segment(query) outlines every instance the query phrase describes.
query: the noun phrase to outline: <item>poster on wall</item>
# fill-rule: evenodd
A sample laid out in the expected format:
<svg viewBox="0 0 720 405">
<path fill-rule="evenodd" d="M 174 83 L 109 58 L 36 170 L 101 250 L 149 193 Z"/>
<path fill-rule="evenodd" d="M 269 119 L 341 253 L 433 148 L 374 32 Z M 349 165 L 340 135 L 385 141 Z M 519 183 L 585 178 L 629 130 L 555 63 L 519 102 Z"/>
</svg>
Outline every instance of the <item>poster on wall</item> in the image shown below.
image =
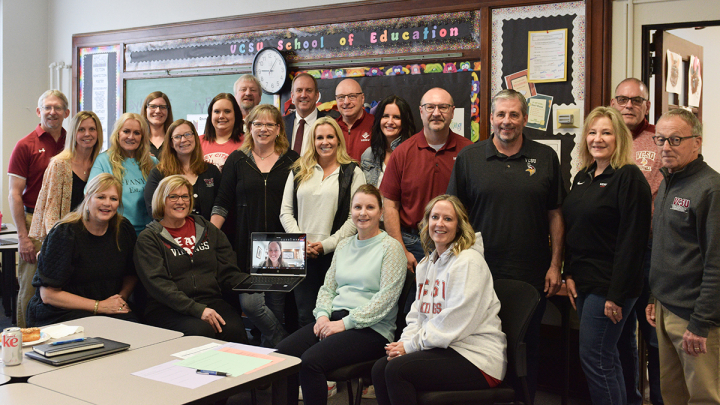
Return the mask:
<svg viewBox="0 0 720 405">
<path fill-rule="evenodd" d="M 666 92 L 671 93 L 680 94 L 682 87 L 683 75 L 682 64 L 682 57 L 678 54 L 667 49 L 667 62 L 668 66 L 666 84 Z"/>
<path fill-rule="evenodd" d="M 536 83 L 549 82 L 561 82 L 567 80 L 567 46 L 568 28 L 560 29 L 540 31 L 528 31 L 528 81 Z"/>
<path fill-rule="evenodd" d="M 507 88 L 515 90 L 522 94 L 526 98 L 533 96 L 537 94 L 535 84 L 528 81 L 528 70 L 527 69 L 505 76 L 505 80 Z"/>
<path fill-rule="evenodd" d="M 528 120 L 526 127 L 537 129 L 544 131 L 546 130 L 548 125 L 550 114 L 552 110 L 552 106 L 553 96 L 539 94 L 527 99 L 528 105 Z"/>
<path fill-rule="evenodd" d="M 701 66 L 700 59 L 691 54 L 688 82 L 688 87 L 689 91 L 688 102 L 689 106 L 699 107 L 701 98 L 702 83 Z"/>
</svg>

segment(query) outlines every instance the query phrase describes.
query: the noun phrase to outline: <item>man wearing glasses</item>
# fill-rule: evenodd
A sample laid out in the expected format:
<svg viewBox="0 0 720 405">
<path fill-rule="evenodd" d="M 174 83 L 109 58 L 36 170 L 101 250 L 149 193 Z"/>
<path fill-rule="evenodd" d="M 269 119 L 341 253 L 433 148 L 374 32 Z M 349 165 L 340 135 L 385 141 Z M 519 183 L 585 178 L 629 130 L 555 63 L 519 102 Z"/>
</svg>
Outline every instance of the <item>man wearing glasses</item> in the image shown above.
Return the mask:
<svg viewBox="0 0 720 405">
<path fill-rule="evenodd" d="M 637 320 L 648 351 L 648 373 L 651 402 L 656 405 L 663 405 L 660 387 L 658 352 L 655 331 L 645 320 L 643 311 L 649 300 L 649 288 L 647 278 L 649 273 L 652 239 L 651 234 L 644 262 L 644 288 L 633 309 L 624 312 L 628 317 L 617 345 L 621 361 L 628 405 L 642 405 L 643 398 L 639 390 L 639 367 L 636 331 L 636 320 Z M 633 137 L 633 155 L 637 165 L 645 176 L 651 188 L 652 197 L 654 202 L 662 179 L 660 152 L 652 138 L 655 134 L 655 126 L 650 124 L 646 117 L 651 104 L 648 98 L 647 86 L 641 81 L 635 78 L 626 78 L 616 87 L 615 96 L 611 101 L 611 106 L 620 112 Z"/>
<path fill-rule="evenodd" d="M 482 233 L 485 246 L 485 258 L 494 278 L 526 281 L 540 291 L 542 298 L 526 332 L 528 384 L 531 397 L 535 396 L 539 355 L 540 325 L 545 310 L 546 298 L 555 295 L 561 287 L 560 271 L 564 229 L 560 206 L 565 196 L 558 156 L 552 148 L 529 139 L 522 132 L 528 121 L 528 105 L 523 95 L 514 90 L 502 90 L 492 99 L 491 110 L 492 137 L 465 149 L 459 154 L 446 193 L 458 196 L 466 207 L 474 230 Z"/>
<path fill-rule="evenodd" d="M 430 200 L 439 195 L 444 194 L 457 156 L 461 149 L 472 144 L 470 140 L 449 130 L 454 114 L 454 101 L 448 92 L 440 88 L 433 88 L 424 94 L 421 100 L 420 113 L 423 124 L 423 129 L 396 148 L 389 159 L 380 189 L 384 197 L 385 207 L 384 219 L 386 232 L 403 244 L 408 262 L 408 268 L 412 271 L 424 255 L 420 240 L 418 226 L 423 216 L 425 207 Z"/>
<path fill-rule="evenodd" d="M 650 276 L 650 285 L 655 301 L 646 307 L 647 321 L 657 329 L 660 358 L 660 377 L 663 396 L 669 404 L 720 404 L 720 387 L 718 381 L 720 350 L 720 235 L 720 175 L 707 164 L 699 153 L 702 142 L 702 125 L 695 115 L 683 109 L 675 109 L 664 114 L 657 122 L 655 141 L 661 154 L 663 181 L 660 186 L 653 216 L 653 243 Z"/>
<path fill-rule="evenodd" d="M 338 123 L 343 132 L 346 144 L 348 154 L 355 160 L 360 162 L 362 154 L 370 145 L 371 136 L 374 119 L 374 115 L 364 112 L 364 103 L 365 99 L 361 87 L 358 82 L 352 79 L 345 79 L 338 84 L 335 91 L 335 96 L 337 103 L 338 110 L 341 116 L 337 118 Z"/>
<path fill-rule="evenodd" d="M 19 249 L 18 275 L 19 287 L 17 306 L 17 326 L 26 327 L 25 314 L 28 302 L 36 292 L 31 282 L 37 268 L 36 255 L 41 246 L 41 242 L 29 238 L 28 234 L 37 198 L 42 186 L 43 176 L 51 158 L 64 149 L 66 132 L 62 127 L 63 120 L 69 116 L 68 102 L 66 96 L 58 90 L 48 90 L 40 96 L 36 112 L 41 121 L 35 130 L 18 142 L 12 152 L 8 169 L 9 181 L 9 203 L 13 220 L 17 226 Z"/>
</svg>

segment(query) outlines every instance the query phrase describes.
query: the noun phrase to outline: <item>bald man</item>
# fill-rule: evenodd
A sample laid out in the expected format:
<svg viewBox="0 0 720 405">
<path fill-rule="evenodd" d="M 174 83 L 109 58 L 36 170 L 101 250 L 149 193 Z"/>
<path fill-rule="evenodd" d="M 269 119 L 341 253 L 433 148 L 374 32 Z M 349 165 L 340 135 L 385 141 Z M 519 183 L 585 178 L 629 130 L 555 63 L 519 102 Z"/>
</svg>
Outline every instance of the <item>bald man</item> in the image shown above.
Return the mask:
<svg viewBox="0 0 720 405">
<path fill-rule="evenodd" d="M 347 151 L 350 156 L 357 161 L 361 161 L 362 154 L 370 145 L 372 128 L 374 121 L 374 116 L 364 111 L 365 96 L 359 83 L 352 79 L 345 79 L 339 83 L 335 90 L 335 94 L 338 110 L 341 115 L 337 120 L 339 125 L 343 132 L 347 147 Z"/>
</svg>

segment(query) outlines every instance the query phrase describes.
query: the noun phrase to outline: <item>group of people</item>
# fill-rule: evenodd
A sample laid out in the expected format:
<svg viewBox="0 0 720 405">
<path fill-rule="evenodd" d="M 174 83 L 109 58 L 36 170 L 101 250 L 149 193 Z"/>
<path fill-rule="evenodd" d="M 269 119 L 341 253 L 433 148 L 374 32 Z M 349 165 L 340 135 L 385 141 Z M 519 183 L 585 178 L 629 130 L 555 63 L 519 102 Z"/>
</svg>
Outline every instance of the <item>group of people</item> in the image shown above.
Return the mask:
<svg viewBox="0 0 720 405">
<path fill-rule="evenodd" d="M 100 153 L 103 131 L 95 113 L 82 111 L 73 118 L 67 137 L 61 123 L 69 114 L 66 97 L 51 89 L 38 102 L 39 127 L 16 145 L 9 167 L 12 215 L 18 226 L 20 265 L 19 324 L 44 325 L 93 314 L 115 316 L 176 330 L 238 342 L 247 342 L 239 309 L 260 329 L 262 344 L 302 359 L 300 375 L 288 387 L 288 399 L 297 400 L 299 384 L 308 403 L 326 402 L 325 374 L 343 365 L 377 359 L 372 375 L 379 404 L 413 403 L 417 391 L 495 387 L 506 375 L 506 345 L 492 279 L 525 280 L 543 294 L 526 334 L 529 387 L 532 397 L 536 391 L 541 322 L 547 299 L 565 286 L 580 318 L 580 356 L 594 404 L 639 404 L 636 322 L 650 346 L 649 365 L 652 403 L 687 403 L 689 398 L 719 403 L 714 356 L 718 356 L 717 247 L 719 175 L 702 161 L 702 125 L 692 113 L 677 109 L 662 115 L 655 128 L 645 118 L 649 105 L 647 87 L 635 78 L 620 82 L 609 107 L 596 107 L 586 118 L 578 144 L 581 167 L 567 193 L 556 152 L 522 134 L 528 119 L 528 103 L 518 91 L 502 90 L 491 100 L 492 137 L 475 144 L 450 130 L 456 104 L 449 92 L 437 87 L 424 93 L 418 110 L 424 126 L 416 132 L 412 109 L 405 100 L 392 94 L 379 102 L 374 115 L 364 109 L 365 96 L 358 81 L 345 78 L 335 89 L 339 118 L 316 109 L 319 94 L 316 78 L 303 72 L 293 78 L 291 96 L 295 111 L 283 117 L 276 107 L 260 103 L 260 84 L 249 74 L 237 80 L 234 94 L 221 93 L 210 102 L 205 133 L 200 137 L 191 122 L 173 119 L 169 98 L 161 92 L 150 93 L 140 115 L 126 112 L 116 122 L 107 152 Z M 292 293 L 298 316 L 287 316 L 285 293 L 227 294 L 251 266 L 250 237 L 251 232 L 307 233 L 307 277 Z M 281 266 L 281 246 L 269 245 L 266 259 L 271 266 Z M 407 314 L 407 325 L 395 342 L 396 317 Z M 406 276 L 412 298 L 399 303 Z"/>
</svg>

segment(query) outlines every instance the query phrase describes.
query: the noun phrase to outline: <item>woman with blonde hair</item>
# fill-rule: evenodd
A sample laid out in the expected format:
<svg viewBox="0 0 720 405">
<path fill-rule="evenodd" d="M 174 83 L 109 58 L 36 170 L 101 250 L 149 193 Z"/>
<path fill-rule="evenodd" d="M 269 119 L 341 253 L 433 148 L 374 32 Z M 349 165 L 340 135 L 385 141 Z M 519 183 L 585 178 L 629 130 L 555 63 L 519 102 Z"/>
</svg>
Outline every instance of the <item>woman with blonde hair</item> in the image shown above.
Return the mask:
<svg viewBox="0 0 720 405">
<path fill-rule="evenodd" d="M 313 143 L 294 164 L 285 184 L 280 215 L 280 219 L 286 232 L 307 234 L 308 269 L 306 278 L 294 291 L 298 312 L 298 320 L 300 328 L 314 321 L 312 314 L 319 289 L 332 260 L 332 253 L 340 240 L 356 233 L 356 229 L 350 218 L 350 207 L 351 197 L 360 185 L 365 184 L 363 172 L 347 153 L 346 144 L 342 131 L 335 120 L 329 117 L 323 117 L 315 121 L 309 132 L 313 135 L 307 141 Z"/>
<path fill-rule="evenodd" d="M 500 303 L 494 291 L 492 276 L 483 256 L 484 252 L 481 234 L 473 232 L 465 208 L 456 196 L 440 195 L 427 204 L 421 224 L 420 238 L 426 255 L 416 268 L 417 284 L 425 286 L 422 294 L 418 294 L 407 317 L 407 324 L 399 341 L 385 346 L 386 356 L 376 362 L 372 374 L 378 405 L 416 404 L 418 391 L 463 390 L 476 390 L 497 386 L 506 375 L 506 340 L 499 317 Z"/>
<path fill-rule="evenodd" d="M 280 211 L 285 183 L 292 166 L 299 156 L 290 148 L 285 135 L 283 118 L 279 110 L 274 106 L 262 103 L 251 110 L 245 122 L 246 128 L 245 140 L 240 149 L 231 153 L 225 163 L 218 195 L 212 213 L 211 222 L 224 230 L 232 228 L 235 236 L 230 240 L 237 255 L 237 262 L 241 269 L 249 269 L 252 264 L 250 240 L 252 232 L 283 232 L 283 227 L 280 221 Z M 261 332 L 261 341 L 264 346 L 273 347 L 287 334 L 283 327 L 285 307 L 285 293 L 276 292 L 241 294 L 241 306 Z"/>
<path fill-rule="evenodd" d="M 570 192 L 564 202 L 562 208 L 566 229 L 564 274 L 571 303 L 577 308 L 580 321 L 580 360 L 588 381 L 589 390 L 594 404 L 625 404 L 626 390 L 617 346 L 628 314 L 642 291 L 643 262 L 650 230 L 651 212 L 651 191 L 647 181 L 632 157 L 632 137 L 619 112 L 610 107 L 597 107 L 586 118 L 579 146 L 582 167 L 575 178 Z"/>
<path fill-rule="evenodd" d="M 144 192 L 144 198 L 147 211 L 152 215 L 152 197 L 159 181 L 170 175 L 182 175 L 190 182 L 195 202 L 192 213 L 200 215 L 209 220 L 214 202 L 217 195 L 221 179 L 220 171 L 214 165 L 206 163 L 203 158 L 198 134 L 193 124 L 183 119 L 179 119 L 172 123 L 168 128 L 165 136 L 164 147 L 160 153 L 160 162 L 149 174 Z"/>
<path fill-rule="evenodd" d="M 38 268 L 32 283 L 38 289 L 28 305 L 27 318 L 28 326 L 41 326 L 99 314 L 137 322 L 127 303 L 137 281 L 133 259 L 136 236 L 132 226 L 118 211 L 122 198 L 122 185 L 113 175 L 102 173 L 88 182 L 86 195 L 76 209 L 65 216 L 50 230 L 43 244 L 38 261 Z"/>
<path fill-rule="evenodd" d="M 134 113 L 123 113 L 116 122 L 111 136 L 109 149 L 98 156 L 91 169 L 89 177 L 91 179 L 101 173 L 109 173 L 115 176 L 122 184 L 124 199 L 122 214 L 128 219 L 135 229 L 136 235 L 140 233 L 151 220 L 144 203 L 144 189 L 149 173 L 159 161 L 150 155 L 148 136 L 149 131 L 145 119 Z"/>
<path fill-rule="evenodd" d="M 38 197 L 29 234 L 31 238 L 43 240 L 55 223 L 79 205 L 84 200 L 84 190 L 88 180 L 90 170 L 102 147 L 103 139 L 102 127 L 96 114 L 90 111 L 81 111 L 70 121 L 70 132 L 66 138 L 64 150 L 54 157 L 50 162 L 43 177 L 43 184 Z"/>
<path fill-rule="evenodd" d="M 156 91 L 149 94 L 144 101 L 141 110 L 141 114 L 145 119 L 149 127 L 149 134 L 150 152 L 153 157 L 161 160 L 161 152 L 165 144 L 165 136 L 169 127 L 173 121 L 172 108 L 168 96 L 164 93 L 160 91 Z"/>
</svg>

